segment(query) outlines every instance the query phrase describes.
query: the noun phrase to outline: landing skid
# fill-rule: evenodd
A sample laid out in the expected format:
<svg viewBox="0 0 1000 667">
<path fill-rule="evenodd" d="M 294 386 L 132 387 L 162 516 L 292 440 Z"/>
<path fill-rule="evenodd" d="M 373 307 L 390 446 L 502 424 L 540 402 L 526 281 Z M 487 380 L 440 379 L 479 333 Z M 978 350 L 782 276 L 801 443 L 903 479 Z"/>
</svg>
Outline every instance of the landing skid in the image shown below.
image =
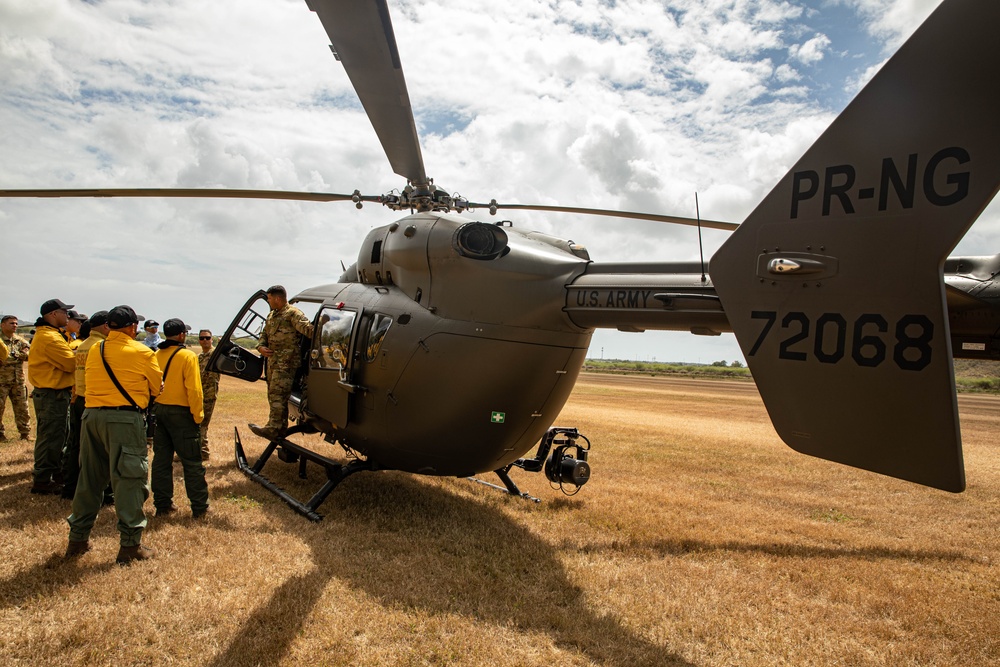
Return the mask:
<svg viewBox="0 0 1000 667">
<path fill-rule="evenodd" d="M 509 470 L 513 466 L 509 465 L 505 467 L 493 471 L 500 479 L 505 486 L 501 486 L 473 477 L 468 477 L 469 480 L 507 493 L 513 496 L 517 496 L 540 504 L 540 499 L 524 492 L 521 492 L 509 475 Z"/>
<path fill-rule="evenodd" d="M 374 469 L 373 465 L 366 461 L 355 460 L 345 466 L 294 443 L 284 437 L 271 441 L 251 468 L 242 445 L 238 429 L 234 427 L 236 462 L 240 470 L 250 478 L 282 499 L 295 511 L 313 521 L 320 521 L 324 517 L 316 511 L 338 484 L 354 473 Z M 311 461 L 324 468 L 327 479 L 321 488 L 305 503 L 300 501 L 260 473 L 270 457 L 280 447 L 278 458 L 286 462 L 299 462 L 299 478 L 306 479 L 306 462 Z M 299 432 L 293 427 L 288 434 Z"/>
</svg>

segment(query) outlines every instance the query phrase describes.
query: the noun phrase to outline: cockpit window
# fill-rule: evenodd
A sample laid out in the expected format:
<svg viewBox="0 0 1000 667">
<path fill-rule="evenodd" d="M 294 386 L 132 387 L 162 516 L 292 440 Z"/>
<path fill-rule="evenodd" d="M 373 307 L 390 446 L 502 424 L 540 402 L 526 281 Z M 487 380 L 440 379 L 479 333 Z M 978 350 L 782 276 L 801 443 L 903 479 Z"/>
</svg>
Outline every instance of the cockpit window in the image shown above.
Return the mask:
<svg viewBox="0 0 1000 667">
<path fill-rule="evenodd" d="M 392 322 L 392 318 L 386 315 L 380 314 L 375 314 L 373 318 L 369 333 L 366 354 L 367 361 L 371 362 L 375 360 L 382 342 Z"/>
</svg>

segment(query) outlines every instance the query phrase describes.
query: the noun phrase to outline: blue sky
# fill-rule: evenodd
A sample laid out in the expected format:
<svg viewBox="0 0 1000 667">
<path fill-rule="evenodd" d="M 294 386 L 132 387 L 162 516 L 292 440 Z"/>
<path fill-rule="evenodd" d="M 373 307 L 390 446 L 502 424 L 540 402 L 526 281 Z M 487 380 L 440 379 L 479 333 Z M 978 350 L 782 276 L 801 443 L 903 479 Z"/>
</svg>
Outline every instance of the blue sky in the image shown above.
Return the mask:
<svg viewBox="0 0 1000 667">
<path fill-rule="evenodd" d="M 692 215 L 697 191 L 703 216 L 740 222 L 880 65 L 937 4 L 936 0 L 708 0 L 467 3 L 456 0 L 388 1 L 430 176 L 444 188 L 476 200 L 556 204 Z M 382 193 L 405 184 L 392 174 L 342 69 L 330 53 L 325 32 L 302 0 L 176 0 L 156 4 L 137 0 L 0 0 L 0 182 L 6 187 L 232 187 Z M 379 208 L 281 202 L 117 200 L 0 200 L 6 280 L 0 287 L 0 310 L 33 318 L 41 301 L 55 296 L 89 311 L 124 302 L 159 321 L 174 316 L 221 331 L 250 292 L 280 282 L 293 292 L 337 279 L 341 261 L 350 265 L 367 230 L 401 216 Z M 514 223 L 584 243 L 597 261 L 697 259 L 697 236 L 688 228 L 547 214 L 523 214 Z M 684 334 L 598 332 L 592 356 L 708 362 L 743 358 L 731 335 L 708 339 Z M 1000 230 L 991 207 L 958 248 L 963 254 L 992 254 L 1000 250 Z M 706 232 L 707 256 L 725 240 L 726 233 Z"/>
</svg>

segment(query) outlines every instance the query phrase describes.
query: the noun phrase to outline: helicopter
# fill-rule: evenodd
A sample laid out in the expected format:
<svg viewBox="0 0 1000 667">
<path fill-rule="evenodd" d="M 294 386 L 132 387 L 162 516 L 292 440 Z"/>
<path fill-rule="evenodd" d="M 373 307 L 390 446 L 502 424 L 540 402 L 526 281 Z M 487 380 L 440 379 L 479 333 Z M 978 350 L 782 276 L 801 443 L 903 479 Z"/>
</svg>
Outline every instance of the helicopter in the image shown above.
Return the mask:
<svg viewBox="0 0 1000 667">
<path fill-rule="evenodd" d="M 361 471 L 396 470 L 425 475 L 465 477 L 494 472 L 511 495 L 523 495 L 509 474 L 515 469 L 544 473 L 551 482 L 574 493 L 590 480 L 589 440 L 575 428 L 553 426 L 581 370 L 595 329 L 687 331 L 700 336 L 735 333 L 779 437 L 799 452 L 954 492 L 965 487 L 952 357 L 1000 359 L 1000 257 L 945 257 L 994 196 L 1000 183 L 1000 133 L 991 118 L 999 95 L 987 84 L 1000 67 L 988 32 L 1000 14 L 994 2 L 945 0 L 862 91 L 742 224 L 617 211 L 468 201 L 437 186 L 427 175 L 386 0 L 306 0 L 324 27 L 396 174 L 407 179 L 403 189 L 382 195 L 215 190 L 3 190 L 1 196 L 146 196 L 282 198 L 381 205 L 409 215 L 371 231 L 336 282 L 303 290 L 290 301 L 314 312 L 314 336 L 300 345 L 303 363 L 289 403 L 294 425 L 250 464 L 237 430 L 234 447 L 240 468 L 310 519 L 319 520 L 318 507 L 345 478 Z M 493 219 L 501 209 L 611 214 L 733 231 L 709 262 L 602 263 L 593 261 L 584 245 Z M 219 342 L 210 364 L 216 371 L 251 381 L 262 378 L 266 362 L 253 350 L 268 310 L 263 291 L 252 295 Z M 295 499 L 262 474 L 274 453 L 285 463 L 322 466 L 326 480 L 308 502 Z M 292 438 L 315 432 L 345 451 L 347 462 L 327 458 Z"/>
</svg>

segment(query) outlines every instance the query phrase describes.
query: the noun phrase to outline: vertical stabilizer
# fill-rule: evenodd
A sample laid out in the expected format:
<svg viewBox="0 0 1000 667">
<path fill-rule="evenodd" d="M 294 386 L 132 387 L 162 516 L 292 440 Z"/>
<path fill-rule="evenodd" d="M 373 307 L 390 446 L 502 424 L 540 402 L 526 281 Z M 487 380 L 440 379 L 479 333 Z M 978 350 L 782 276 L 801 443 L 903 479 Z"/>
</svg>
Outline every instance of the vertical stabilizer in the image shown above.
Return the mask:
<svg viewBox="0 0 1000 667">
<path fill-rule="evenodd" d="M 942 273 L 944 259 L 996 193 L 1000 180 L 1000 50 L 995 30 L 1000 23 L 1000 3 L 995 0 L 945 0 L 786 175 L 711 260 L 711 276 L 779 436 L 796 451 L 951 491 L 963 491 L 965 483 Z"/>
</svg>

